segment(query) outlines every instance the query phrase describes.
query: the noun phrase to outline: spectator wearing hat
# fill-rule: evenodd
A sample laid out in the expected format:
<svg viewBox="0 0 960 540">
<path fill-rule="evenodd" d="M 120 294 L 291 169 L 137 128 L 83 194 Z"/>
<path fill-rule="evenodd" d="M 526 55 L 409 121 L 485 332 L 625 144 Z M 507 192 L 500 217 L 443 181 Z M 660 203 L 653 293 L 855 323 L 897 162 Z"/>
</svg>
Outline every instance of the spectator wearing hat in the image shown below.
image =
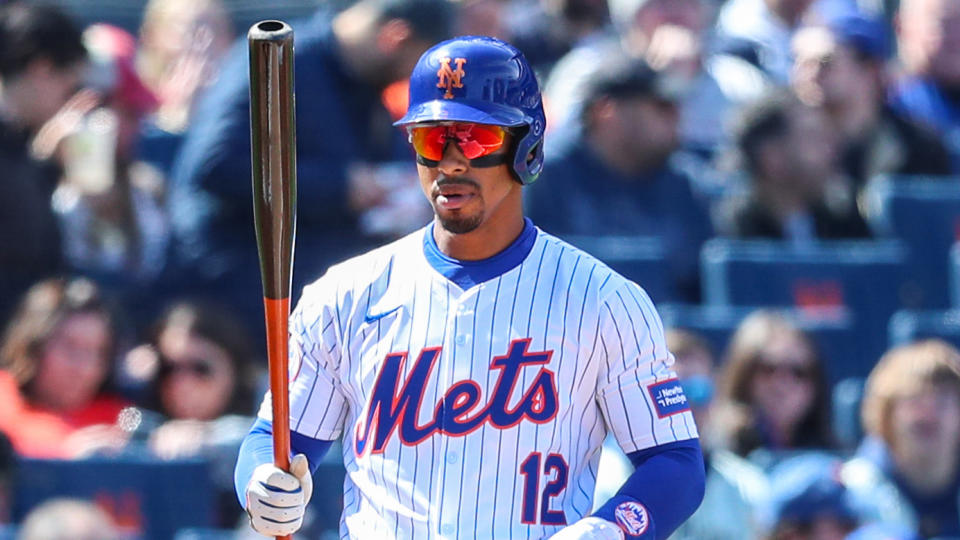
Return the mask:
<svg viewBox="0 0 960 540">
<path fill-rule="evenodd" d="M 765 540 L 843 540 L 859 526 L 861 519 L 858 504 L 853 494 L 849 492 L 840 479 L 841 459 L 817 452 L 789 457 L 773 466 L 769 474 L 771 491 L 769 497 L 759 508 L 760 518 L 765 524 L 766 529 Z"/>
<path fill-rule="evenodd" d="M 670 78 L 654 70 L 644 62 L 621 55 L 608 57 L 600 71 L 592 80 L 584 106 L 582 131 L 566 133 L 555 152 L 548 155 L 543 174 L 545 181 L 533 184 L 527 200 L 529 215 L 546 231 L 559 235 L 643 235 L 661 239 L 667 252 L 670 275 L 675 277 L 675 287 L 683 299 L 694 300 L 697 296 L 699 247 L 712 233 L 705 204 L 693 195 L 690 178 L 670 159 L 678 145 L 678 101 L 681 96 Z"/>
<path fill-rule="evenodd" d="M 943 341 L 928 340 L 895 348 L 884 355 L 868 377 L 863 400 L 862 415 L 867 438 L 855 456 L 844 465 L 843 477 L 848 486 L 870 504 L 872 521 L 904 527 L 926 538 L 960 538 L 960 351 Z"/>
<path fill-rule="evenodd" d="M 735 129 L 735 137 L 746 180 L 746 192 L 733 195 L 720 205 L 716 218 L 718 227 L 723 234 L 730 237 L 781 239 L 797 245 L 809 244 L 818 240 L 866 238 L 871 235 L 851 196 L 848 182 L 839 169 L 836 140 L 827 118 L 822 111 L 804 104 L 790 93 L 778 92 L 767 96 L 744 110 Z"/>
<path fill-rule="evenodd" d="M 827 14 L 823 24 L 803 27 L 793 38 L 794 63 L 792 77 L 792 89 L 803 103 L 824 112 L 834 132 L 839 134 L 841 168 L 858 190 L 872 177 L 884 173 L 905 174 L 945 175 L 950 173 L 949 155 L 939 137 L 934 131 L 916 124 L 886 104 L 887 74 L 885 65 L 890 53 L 887 31 L 882 22 L 854 13 Z"/>
<path fill-rule="evenodd" d="M 31 155 L 30 141 L 57 112 L 66 105 L 80 83 L 86 59 L 79 32 L 71 19 L 58 8 L 20 2 L 0 7 L 0 170 L 4 179 L 0 184 L 0 326 L 4 322 L 21 296 L 37 280 L 63 271 L 60 233 L 49 203 L 59 175 L 57 164 L 45 159 L 38 159 Z"/>
<path fill-rule="evenodd" d="M 928 125 L 941 134 L 951 155 L 953 172 L 960 172 L 960 3 L 955 0 L 901 0 L 897 20 L 897 29 L 899 58 L 906 75 L 896 82 L 891 89 L 891 100 L 894 107 L 915 120 Z"/>
</svg>

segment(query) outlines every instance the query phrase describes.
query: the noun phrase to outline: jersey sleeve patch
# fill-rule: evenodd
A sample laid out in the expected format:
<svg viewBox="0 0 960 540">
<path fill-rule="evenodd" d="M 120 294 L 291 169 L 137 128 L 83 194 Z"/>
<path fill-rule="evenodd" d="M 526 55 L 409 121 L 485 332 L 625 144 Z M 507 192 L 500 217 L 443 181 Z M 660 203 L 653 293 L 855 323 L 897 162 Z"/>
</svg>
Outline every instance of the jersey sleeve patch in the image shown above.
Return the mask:
<svg viewBox="0 0 960 540">
<path fill-rule="evenodd" d="M 649 518 L 647 510 L 643 505 L 637 502 L 627 501 L 620 504 L 615 508 L 614 513 L 617 524 L 628 537 L 636 537 L 641 535 L 646 532 L 649 526 Z"/>
<path fill-rule="evenodd" d="M 678 379 L 673 378 L 667 380 L 654 383 L 648 385 L 647 389 L 650 395 L 659 418 L 664 418 L 690 410 L 688 400 L 684 393 L 681 385 Z"/>
</svg>

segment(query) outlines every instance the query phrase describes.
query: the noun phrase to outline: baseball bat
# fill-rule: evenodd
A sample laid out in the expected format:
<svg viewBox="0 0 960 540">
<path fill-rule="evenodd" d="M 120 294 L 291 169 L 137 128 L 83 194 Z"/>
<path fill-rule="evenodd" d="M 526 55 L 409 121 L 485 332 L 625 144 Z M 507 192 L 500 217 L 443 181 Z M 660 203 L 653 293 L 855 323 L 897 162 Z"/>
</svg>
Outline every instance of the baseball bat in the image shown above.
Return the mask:
<svg viewBox="0 0 960 540">
<path fill-rule="evenodd" d="M 268 20 L 255 23 L 248 32 L 250 67 L 250 101 L 252 160 L 252 180 L 255 228 L 263 288 L 270 387 L 272 402 L 274 464 L 284 470 L 289 470 L 290 443 L 288 377 L 288 325 L 296 217 L 296 182 L 293 29 L 283 21 Z"/>
</svg>

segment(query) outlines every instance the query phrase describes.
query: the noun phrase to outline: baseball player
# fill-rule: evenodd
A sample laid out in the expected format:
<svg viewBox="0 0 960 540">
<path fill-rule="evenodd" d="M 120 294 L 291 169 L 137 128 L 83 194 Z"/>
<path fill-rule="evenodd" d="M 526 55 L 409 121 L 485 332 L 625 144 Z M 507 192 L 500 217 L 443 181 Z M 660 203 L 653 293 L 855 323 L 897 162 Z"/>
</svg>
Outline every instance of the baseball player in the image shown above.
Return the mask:
<svg viewBox="0 0 960 540">
<path fill-rule="evenodd" d="M 545 119 L 535 76 L 521 53 L 509 44 L 488 37 L 461 37 L 435 45 L 421 57 L 411 76 L 409 111 L 396 125 L 406 127 L 415 152 L 421 184 L 436 219 L 419 232 L 334 267 L 305 289 L 291 318 L 290 419 L 293 458 L 289 474 L 272 465 L 270 408 L 267 400 L 241 449 L 236 470 L 237 493 L 257 532 L 279 536 L 297 531 L 312 490 L 311 471 L 334 440 L 342 437 L 346 474 L 340 537 L 362 539 L 584 539 L 665 538 L 694 511 L 704 494 L 704 468 L 693 417 L 671 364 L 660 319 L 645 291 L 589 255 L 540 230 L 523 215 L 522 186 L 534 181 L 542 168 Z M 637 468 L 614 497 L 590 515 L 600 447 L 610 431 Z"/>
</svg>

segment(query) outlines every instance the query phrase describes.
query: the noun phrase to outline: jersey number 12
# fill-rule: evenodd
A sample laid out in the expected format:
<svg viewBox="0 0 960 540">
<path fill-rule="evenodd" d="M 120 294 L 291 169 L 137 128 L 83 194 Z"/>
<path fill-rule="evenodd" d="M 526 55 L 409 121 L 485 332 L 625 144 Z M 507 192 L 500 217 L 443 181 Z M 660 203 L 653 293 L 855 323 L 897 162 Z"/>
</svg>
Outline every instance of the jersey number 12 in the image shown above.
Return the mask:
<svg viewBox="0 0 960 540">
<path fill-rule="evenodd" d="M 525 524 L 536 524 L 538 502 L 540 511 L 539 516 L 541 525 L 566 525 L 566 519 L 562 510 L 553 510 L 549 509 L 550 499 L 557 496 L 566 488 L 568 476 L 568 466 L 560 454 L 551 453 L 542 461 L 542 454 L 538 452 L 533 452 L 521 463 L 520 472 L 524 479 L 521 522 Z M 541 473 L 541 462 L 543 465 L 542 473 L 548 480 L 541 494 L 539 488 Z"/>
</svg>

